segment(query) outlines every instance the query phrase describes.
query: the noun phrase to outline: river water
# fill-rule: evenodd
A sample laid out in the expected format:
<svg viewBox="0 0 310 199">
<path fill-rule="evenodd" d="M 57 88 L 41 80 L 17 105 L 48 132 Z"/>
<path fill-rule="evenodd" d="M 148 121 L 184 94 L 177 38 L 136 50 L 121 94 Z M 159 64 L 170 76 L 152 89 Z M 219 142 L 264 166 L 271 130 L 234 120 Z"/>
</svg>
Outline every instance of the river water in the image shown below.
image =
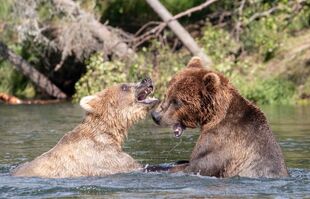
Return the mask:
<svg viewBox="0 0 310 199">
<path fill-rule="evenodd" d="M 77 105 L 67 103 L 54 105 L 33 105 L 9 106 L 0 104 L 0 198 L 52 198 L 59 197 L 110 198 L 235 198 L 310 198 L 310 106 L 270 106 L 262 107 L 268 118 L 274 133 L 284 152 L 285 158 L 291 177 L 280 179 L 254 179 L 237 177 L 224 179 L 186 174 L 148 173 L 139 172 L 115 175 L 104 177 L 89 177 L 69 179 L 50 179 L 13 177 L 9 175 L 10 169 L 23 162 L 31 160 L 54 146 L 63 135 L 81 121 L 84 113 Z M 148 164 L 170 163 L 175 161 L 188 159 L 198 136 L 198 130 L 185 131 L 180 139 L 175 139 L 169 128 L 162 128 L 154 125 L 151 120 L 147 119 L 131 128 L 124 149 L 141 163 Z"/>
</svg>

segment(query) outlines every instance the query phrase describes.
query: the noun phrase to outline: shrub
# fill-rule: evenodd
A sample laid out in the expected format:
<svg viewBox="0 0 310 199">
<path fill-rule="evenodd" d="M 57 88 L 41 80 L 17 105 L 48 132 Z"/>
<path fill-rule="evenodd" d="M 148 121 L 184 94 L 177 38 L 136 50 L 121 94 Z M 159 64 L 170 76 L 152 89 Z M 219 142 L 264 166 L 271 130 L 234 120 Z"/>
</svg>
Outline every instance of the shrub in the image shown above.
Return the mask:
<svg viewBox="0 0 310 199">
<path fill-rule="evenodd" d="M 291 33 L 305 29 L 310 27 L 310 5 L 305 5 L 297 14 L 296 12 L 296 16 L 293 16 L 288 19 L 287 24 L 288 31 Z"/>
<path fill-rule="evenodd" d="M 202 45 L 206 52 L 212 59 L 215 64 L 223 63 L 223 61 L 230 61 L 229 56 L 231 54 L 235 52 L 238 48 L 238 44 L 233 39 L 229 33 L 223 29 L 214 27 L 212 25 L 208 24 L 205 27 L 203 32 L 204 32 L 203 36 L 200 41 L 201 45 Z"/>
<path fill-rule="evenodd" d="M 124 63 L 118 61 L 110 62 L 104 62 L 103 55 L 100 53 L 96 53 L 90 57 L 90 59 L 86 61 L 87 67 L 87 71 L 85 75 L 77 82 L 75 86 L 76 90 L 75 96 L 84 96 L 92 94 L 101 90 L 105 87 L 114 83 L 126 82 L 126 75 L 127 74 L 123 73 L 125 67 Z"/>
<path fill-rule="evenodd" d="M 233 83 L 239 90 L 242 96 L 243 96 L 249 100 L 259 104 L 290 104 L 295 102 L 295 95 L 296 93 L 294 85 L 291 81 L 284 79 L 278 78 L 280 77 L 264 79 L 256 78 L 252 80 L 249 80 L 244 77 L 236 76 L 236 75 L 231 78 Z"/>
<path fill-rule="evenodd" d="M 267 61 L 274 57 L 275 54 L 281 45 L 281 41 L 285 39 L 285 35 L 284 31 L 283 34 L 279 34 L 280 29 L 278 23 L 277 18 L 271 16 L 267 18 L 262 18 L 261 20 L 253 22 L 246 29 L 244 33 L 241 37 L 243 43 L 246 50 L 253 53 L 257 53 L 262 57 L 263 61 Z"/>
<path fill-rule="evenodd" d="M 190 56 L 185 53 L 174 53 L 166 46 L 160 46 L 159 43 L 155 42 L 147 49 L 145 48 L 138 54 L 133 63 L 127 64 L 116 60 L 112 61 L 104 61 L 102 53 L 96 53 L 86 62 L 87 66 L 87 73 L 75 84 L 76 92 L 74 98 L 75 102 L 84 96 L 89 95 L 104 89 L 106 87 L 116 83 L 127 82 L 138 82 L 143 78 L 149 76 L 154 80 L 156 88 L 155 93 L 155 97 L 161 97 L 165 92 L 166 85 L 172 76 L 183 67 Z"/>
<path fill-rule="evenodd" d="M 35 95 L 35 89 L 33 85 L 28 79 L 18 72 L 13 69 L 11 65 L 8 62 L 2 61 L 0 63 L 0 92 L 2 92 L 10 94 L 18 97 L 25 98 L 33 98 Z"/>
</svg>

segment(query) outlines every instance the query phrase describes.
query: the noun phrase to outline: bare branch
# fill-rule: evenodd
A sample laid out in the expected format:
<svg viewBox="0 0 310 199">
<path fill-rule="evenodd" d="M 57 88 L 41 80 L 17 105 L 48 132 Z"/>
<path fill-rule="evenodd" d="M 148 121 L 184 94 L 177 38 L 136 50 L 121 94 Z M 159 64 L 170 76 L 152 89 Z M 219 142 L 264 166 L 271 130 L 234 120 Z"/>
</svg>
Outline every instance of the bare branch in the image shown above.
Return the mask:
<svg viewBox="0 0 310 199">
<path fill-rule="evenodd" d="M 188 16 L 195 12 L 199 11 L 205 8 L 211 4 L 219 0 L 210 0 L 195 7 L 189 9 L 183 12 L 179 13 L 170 19 L 164 22 L 160 22 L 152 21 L 147 23 L 140 28 L 135 34 L 135 36 L 137 36 L 146 29 L 150 26 L 154 25 L 158 25 L 157 26 L 148 31 L 141 36 L 144 37 L 150 34 L 154 34 L 158 35 L 166 26 L 170 22 L 174 20 L 176 20 L 185 16 Z M 160 27 L 162 28 L 157 28 Z"/>
<path fill-rule="evenodd" d="M 280 7 L 276 6 L 268 10 L 260 13 L 256 13 L 250 17 L 246 24 L 244 25 L 247 25 L 253 21 L 259 18 L 268 16 L 279 9 L 279 8 Z"/>
<path fill-rule="evenodd" d="M 199 47 L 196 42 L 188 32 L 181 25 L 178 21 L 174 19 L 174 18 L 168 10 L 161 4 L 159 0 L 146 0 L 146 1 L 153 10 L 158 14 L 161 19 L 165 22 L 164 25 L 168 25 L 169 27 L 176 36 L 181 40 L 183 44 L 193 55 L 198 56 L 201 58 L 204 63 L 206 67 L 208 67 L 213 64 L 212 63 L 211 59 L 205 54 L 204 50 Z M 210 0 L 206 2 L 214 2 L 217 0 Z M 164 28 L 159 27 L 159 31 L 162 31 Z M 192 13 L 195 9 L 193 11 L 187 12 L 186 11 L 183 13 Z M 200 8 L 198 9 L 196 8 L 196 11 L 200 10 Z M 182 14 L 180 14 L 180 16 L 185 16 Z M 156 35 L 159 35 L 158 31 Z"/>
<path fill-rule="evenodd" d="M 176 15 L 171 19 L 166 22 L 167 23 L 169 23 L 171 21 L 176 20 L 185 16 L 189 16 L 193 13 L 199 11 L 200 11 L 205 8 L 207 7 L 218 0 L 208 0 L 210 1 L 206 1 L 206 2 L 199 5 L 195 7 L 189 9 Z"/>
<path fill-rule="evenodd" d="M 140 36 L 139 37 L 135 37 L 133 41 L 131 42 L 134 44 L 133 47 L 134 49 L 138 47 L 140 45 L 149 40 L 153 38 L 156 38 L 162 31 L 166 26 L 164 22 L 161 22 L 160 24 L 149 30 Z"/>
<path fill-rule="evenodd" d="M 142 26 L 135 34 L 135 36 L 137 36 L 146 29 L 150 26 L 155 25 L 159 25 L 164 22 L 153 21 L 151 21 L 147 23 Z"/>
<path fill-rule="evenodd" d="M 138 37 L 137 37 L 131 42 L 135 45 L 133 46 L 136 47 L 140 45 L 149 39 L 158 37 L 160 33 L 164 30 L 167 25 L 170 26 L 174 26 L 169 28 L 175 29 L 172 27 L 177 27 L 178 31 L 174 31 L 178 36 L 179 38 L 184 36 L 187 35 L 186 38 L 188 39 L 183 39 L 183 44 L 194 54 L 199 55 L 203 57 L 203 59 L 206 63 L 211 65 L 211 61 L 201 50 L 197 45 L 193 39 L 188 37 L 191 37 L 177 21 L 177 19 L 182 18 L 180 17 L 188 16 L 195 12 L 199 11 L 205 8 L 213 3 L 217 1 L 218 0 L 209 0 L 195 7 L 189 9 L 174 16 L 170 16 L 172 15 L 161 5 L 159 1 L 152 0 L 147 0 L 147 2 L 153 9 L 157 6 L 162 8 L 158 8 L 162 11 L 162 14 L 166 16 L 163 20 L 165 21 L 160 23 L 156 22 L 150 22 L 141 27 L 135 35 L 135 36 L 139 35 L 142 31 L 146 29 L 150 26 L 152 25 L 159 24 L 146 32 Z M 181 36 L 181 31 L 182 33 L 183 36 Z"/>
<path fill-rule="evenodd" d="M 239 17 L 241 17 L 243 12 L 243 10 L 246 0 L 242 0 L 242 1 L 239 8 L 238 9 Z"/>
<path fill-rule="evenodd" d="M 246 0 L 242 0 L 242 1 L 238 9 L 238 21 L 236 22 L 235 29 L 235 37 L 238 42 L 240 38 L 241 27 L 242 25 L 242 18 L 243 10 Z"/>
</svg>

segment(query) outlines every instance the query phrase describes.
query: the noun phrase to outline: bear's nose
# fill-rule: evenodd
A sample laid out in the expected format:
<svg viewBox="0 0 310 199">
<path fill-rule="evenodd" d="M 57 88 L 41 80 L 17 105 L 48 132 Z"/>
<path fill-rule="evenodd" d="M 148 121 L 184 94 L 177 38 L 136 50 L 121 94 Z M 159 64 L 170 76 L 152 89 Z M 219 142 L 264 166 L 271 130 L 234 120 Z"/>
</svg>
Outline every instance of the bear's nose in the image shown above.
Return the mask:
<svg viewBox="0 0 310 199">
<path fill-rule="evenodd" d="M 160 123 L 161 117 L 159 113 L 155 111 L 152 111 L 151 114 L 153 120 L 158 126 Z"/>
</svg>

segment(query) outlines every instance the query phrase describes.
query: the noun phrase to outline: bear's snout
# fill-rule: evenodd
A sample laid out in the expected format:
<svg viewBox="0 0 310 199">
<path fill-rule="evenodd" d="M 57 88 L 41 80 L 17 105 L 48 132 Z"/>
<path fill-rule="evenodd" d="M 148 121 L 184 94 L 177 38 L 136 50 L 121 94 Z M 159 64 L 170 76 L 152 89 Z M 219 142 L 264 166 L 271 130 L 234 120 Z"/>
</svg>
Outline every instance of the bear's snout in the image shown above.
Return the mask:
<svg viewBox="0 0 310 199">
<path fill-rule="evenodd" d="M 158 125 L 160 125 L 161 116 L 158 112 L 154 111 L 152 111 L 151 114 L 153 121 Z"/>
</svg>

